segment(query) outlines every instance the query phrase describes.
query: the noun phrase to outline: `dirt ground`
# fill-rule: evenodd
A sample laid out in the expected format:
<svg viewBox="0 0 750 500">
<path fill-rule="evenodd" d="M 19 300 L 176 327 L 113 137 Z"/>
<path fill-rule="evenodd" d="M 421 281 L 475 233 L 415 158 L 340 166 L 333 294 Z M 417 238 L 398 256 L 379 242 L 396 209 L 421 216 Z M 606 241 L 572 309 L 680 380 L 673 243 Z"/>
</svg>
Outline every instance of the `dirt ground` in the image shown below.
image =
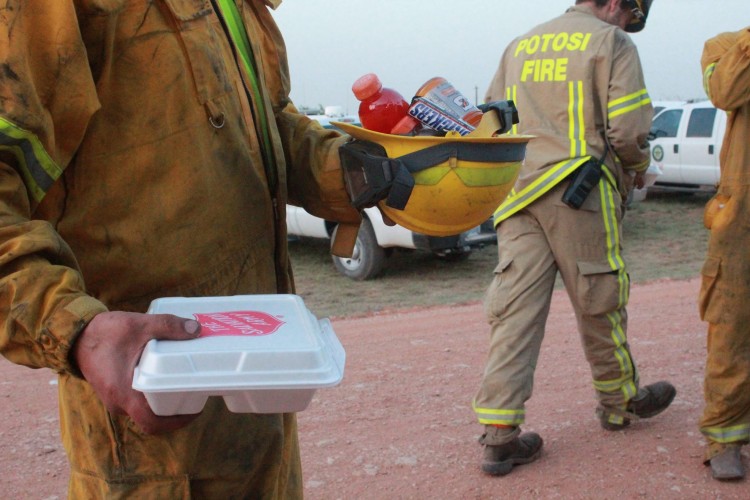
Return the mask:
<svg viewBox="0 0 750 500">
<path fill-rule="evenodd" d="M 695 312 L 699 281 L 661 281 L 632 287 L 629 338 L 643 384 L 666 378 L 675 384 L 679 392 L 671 408 L 661 416 L 635 423 L 623 433 L 601 431 L 594 414 L 595 403 L 589 374 L 576 334 L 573 314 L 563 291 L 556 291 L 535 383 L 534 396 L 528 404 L 526 430 L 539 431 L 546 443 L 540 461 L 517 469 L 502 479 L 483 476 L 479 470 L 480 446 L 476 443 L 481 430 L 469 406 L 482 374 L 488 339 L 481 304 L 388 312 L 364 317 L 334 318 L 333 326 L 348 353 L 344 380 L 339 387 L 318 390 L 310 407 L 299 415 L 306 497 L 310 499 L 496 499 L 537 498 L 592 499 L 750 499 L 749 481 L 728 484 L 714 481 L 701 461 L 704 441 L 696 427 L 702 404 L 705 328 Z M 67 465 L 59 440 L 55 381 L 50 371 L 30 370 L 0 360 L 0 489 L 3 498 L 28 499 L 66 498 Z"/>
</svg>

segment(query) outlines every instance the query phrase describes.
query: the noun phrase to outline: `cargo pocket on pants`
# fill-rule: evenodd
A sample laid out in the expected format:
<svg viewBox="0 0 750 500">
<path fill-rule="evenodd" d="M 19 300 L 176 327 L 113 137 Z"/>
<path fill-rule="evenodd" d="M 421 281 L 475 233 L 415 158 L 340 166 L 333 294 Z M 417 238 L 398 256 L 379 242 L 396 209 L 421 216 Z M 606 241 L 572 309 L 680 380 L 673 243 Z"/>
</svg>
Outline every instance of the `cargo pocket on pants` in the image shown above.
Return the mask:
<svg viewBox="0 0 750 500">
<path fill-rule="evenodd" d="M 704 321 L 715 324 L 719 322 L 722 309 L 720 297 L 714 293 L 721 266 L 721 259 L 717 257 L 708 256 L 702 267 L 701 272 L 702 279 L 698 302 L 700 318 Z"/>
<path fill-rule="evenodd" d="M 602 262 L 590 262 L 578 261 L 578 267 L 579 273 L 577 294 L 579 305 L 585 314 L 593 316 L 611 312 L 625 306 L 627 301 L 629 281 L 625 273 L 621 273 L 621 266 L 616 263 L 616 269 L 612 270 L 612 265 L 608 261 Z"/>
<path fill-rule="evenodd" d="M 509 266 L 513 263 L 512 259 L 501 260 L 494 270 L 494 275 L 486 293 L 484 307 L 487 320 L 491 323 L 500 318 L 505 312 L 507 308 L 509 293 L 506 287 L 503 286 L 504 282 L 504 273 L 508 272 Z"/>
</svg>

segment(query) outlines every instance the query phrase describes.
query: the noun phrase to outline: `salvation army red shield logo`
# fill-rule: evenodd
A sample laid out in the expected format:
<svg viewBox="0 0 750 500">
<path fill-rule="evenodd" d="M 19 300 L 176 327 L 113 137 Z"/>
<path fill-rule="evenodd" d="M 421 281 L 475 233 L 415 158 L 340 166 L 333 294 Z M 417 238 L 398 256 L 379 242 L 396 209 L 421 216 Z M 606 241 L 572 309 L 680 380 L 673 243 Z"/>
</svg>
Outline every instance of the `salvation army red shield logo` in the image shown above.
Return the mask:
<svg viewBox="0 0 750 500">
<path fill-rule="evenodd" d="M 260 311 L 235 311 L 229 312 L 198 314 L 194 314 L 195 318 L 201 325 L 201 337 L 234 335 L 239 336 L 263 336 L 272 334 L 278 330 L 285 322 L 276 317 Z"/>
</svg>

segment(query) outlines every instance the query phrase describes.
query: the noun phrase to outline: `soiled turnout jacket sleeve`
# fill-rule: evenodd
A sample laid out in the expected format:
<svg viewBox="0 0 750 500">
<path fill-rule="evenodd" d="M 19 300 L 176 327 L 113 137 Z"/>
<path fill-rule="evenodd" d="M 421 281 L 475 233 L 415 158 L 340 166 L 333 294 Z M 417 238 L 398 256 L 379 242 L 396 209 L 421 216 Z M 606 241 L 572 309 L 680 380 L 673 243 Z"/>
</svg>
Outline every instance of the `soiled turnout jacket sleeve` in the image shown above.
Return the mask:
<svg viewBox="0 0 750 500">
<path fill-rule="evenodd" d="M 721 34 L 706 42 L 701 61 L 704 77 L 704 83 L 707 94 L 715 106 L 728 112 L 728 123 L 722 148 L 720 162 L 722 170 L 722 189 L 733 183 L 745 183 L 750 176 L 750 149 L 747 143 L 750 132 L 750 26 L 741 31 Z"/>
<path fill-rule="evenodd" d="M 77 334 L 95 314 L 107 310 L 103 304 L 88 296 L 74 255 L 49 222 L 32 219 L 32 214 L 52 184 L 56 182 L 70 161 L 85 133 L 88 121 L 99 106 L 84 47 L 79 37 L 74 6 L 68 1 L 25 1 L 9 1 L 0 17 L 0 170 L 0 326 L 0 351 L 11 361 L 33 367 L 47 366 L 60 371 L 69 369 L 68 352 Z"/>
<path fill-rule="evenodd" d="M 648 168 L 650 161 L 650 147 L 647 137 L 653 116 L 653 111 L 647 91 L 639 55 L 636 46 L 623 30 L 613 29 L 614 44 L 612 62 L 612 72 L 608 89 L 607 128 L 607 137 L 625 171 L 643 171 Z"/>
<path fill-rule="evenodd" d="M 705 77 L 704 81 L 707 93 L 715 106 L 726 111 L 731 111 L 747 104 L 750 99 L 750 26 L 741 31 L 730 33 L 724 33 L 706 42 L 701 62 Z"/>
</svg>

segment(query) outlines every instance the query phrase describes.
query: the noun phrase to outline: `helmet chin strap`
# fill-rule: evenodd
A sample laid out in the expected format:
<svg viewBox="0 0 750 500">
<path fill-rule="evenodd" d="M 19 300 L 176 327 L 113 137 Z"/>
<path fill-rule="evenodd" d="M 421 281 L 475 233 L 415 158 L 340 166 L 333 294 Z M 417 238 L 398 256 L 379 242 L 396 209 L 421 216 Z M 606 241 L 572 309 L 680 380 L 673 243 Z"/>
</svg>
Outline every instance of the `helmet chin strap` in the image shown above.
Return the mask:
<svg viewBox="0 0 750 500">
<path fill-rule="evenodd" d="M 631 11 L 636 18 L 640 20 L 641 20 L 645 17 L 643 12 L 640 7 L 637 6 L 637 3 L 636 6 L 631 9 Z"/>
<path fill-rule="evenodd" d="M 632 33 L 639 32 L 644 29 L 652 1 L 653 0 L 622 0 L 627 9 L 628 5 L 633 16 L 632 21 L 625 27 L 625 31 Z"/>
</svg>

